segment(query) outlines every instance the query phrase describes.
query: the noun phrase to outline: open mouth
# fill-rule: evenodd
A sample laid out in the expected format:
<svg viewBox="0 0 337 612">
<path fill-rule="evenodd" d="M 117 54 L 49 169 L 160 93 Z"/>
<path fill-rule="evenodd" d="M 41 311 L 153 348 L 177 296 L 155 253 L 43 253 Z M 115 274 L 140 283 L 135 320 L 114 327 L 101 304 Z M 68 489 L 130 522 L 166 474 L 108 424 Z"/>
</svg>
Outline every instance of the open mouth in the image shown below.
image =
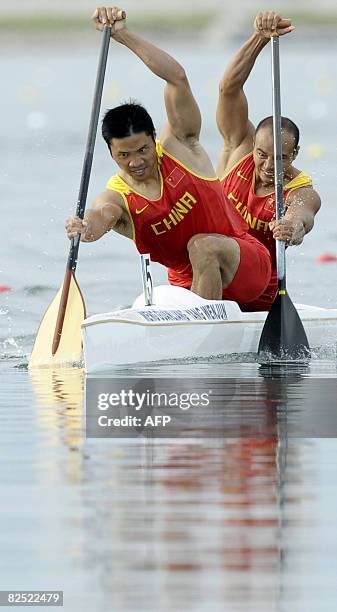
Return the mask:
<svg viewBox="0 0 337 612">
<path fill-rule="evenodd" d="M 143 168 L 139 168 L 131 170 L 132 174 L 134 174 L 138 176 L 142 176 L 145 173 L 146 167 L 141 167 Z"/>
</svg>

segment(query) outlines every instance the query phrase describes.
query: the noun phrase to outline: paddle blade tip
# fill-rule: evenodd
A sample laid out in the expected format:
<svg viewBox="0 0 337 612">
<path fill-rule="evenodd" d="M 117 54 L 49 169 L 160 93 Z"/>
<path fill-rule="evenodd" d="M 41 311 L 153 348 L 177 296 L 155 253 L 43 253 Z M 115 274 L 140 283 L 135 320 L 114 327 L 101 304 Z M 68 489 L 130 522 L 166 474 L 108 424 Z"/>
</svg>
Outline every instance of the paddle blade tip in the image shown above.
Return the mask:
<svg viewBox="0 0 337 612">
<path fill-rule="evenodd" d="M 308 364 L 311 358 L 311 351 L 309 346 L 303 345 L 295 345 L 285 348 L 280 344 L 277 346 L 259 346 L 258 355 L 258 360 L 261 365 L 266 365 L 271 364 L 278 366 L 297 363 L 300 364 Z"/>
<path fill-rule="evenodd" d="M 261 335 L 258 350 L 259 363 L 277 363 L 306 362 L 310 360 L 311 354 L 309 343 L 302 322 L 296 309 L 287 293 L 283 294 L 278 294 L 266 319 Z"/>
</svg>

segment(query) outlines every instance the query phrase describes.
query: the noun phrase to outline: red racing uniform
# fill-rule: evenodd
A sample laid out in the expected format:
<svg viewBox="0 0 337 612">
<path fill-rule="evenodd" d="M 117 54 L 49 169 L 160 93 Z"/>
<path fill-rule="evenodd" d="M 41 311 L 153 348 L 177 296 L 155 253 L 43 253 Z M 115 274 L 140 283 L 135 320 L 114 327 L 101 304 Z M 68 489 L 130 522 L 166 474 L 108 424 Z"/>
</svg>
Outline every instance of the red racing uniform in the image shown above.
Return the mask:
<svg viewBox="0 0 337 612">
<path fill-rule="evenodd" d="M 269 228 L 269 222 L 275 219 L 275 190 L 266 195 L 259 196 L 255 194 L 255 167 L 253 154 L 249 153 L 234 166 L 221 180 L 224 195 L 228 203 L 235 212 L 241 223 L 241 229 L 246 227 L 248 234 L 264 245 L 270 254 L 272 266 L 271 277 L 267 287 L 259 297 L 252 301 L 245 300 L 239 304 L 242 310 L 249 311 L 269 310 L 274 300 L 277 290 L 276 247 L 272 232 Z M 291 192 L 295 189 L 306 186 L 312 186 L 312 177 L 301 171 L 297 176 L 284 186 L 284 196 L 285 208 L 287 204 L 287 200 Z"/>
<path fill-rule="evenodd" d="M 152 260 L 168 267 L 168 279 L 171 284 L 187 288 L 191 287 L 193 275 L 187 248 L 188 241 L 196 234 L 218 234 L 234 238 L 240 246 L 240 264 L 233 280 L 223 291 L 223 298 L 238 301 L 249 301 L 258 297 L 263 291 L 270 280 L 271 268 L 270 257 L 265 247 L 247 232 L 247 227 L 232 206 L 224 200 L 221 184 L 218 178 L 206 178 L 199 176 L 162 148 L 160 142 L 157 142 L 158 167 L 161 181 L 161 194 L 158 199 L 152 200 L 139 193 L 129 185 L 118 175 L 111 177 L 106 187 L 121 194 L 130 218 L 133 231 L 133 238 L 139 253 L 149 253 Z M 254 269 L 263 267 L 262 284 L 260 278 L 256 282 L 253 275 Z"/>
</svg>

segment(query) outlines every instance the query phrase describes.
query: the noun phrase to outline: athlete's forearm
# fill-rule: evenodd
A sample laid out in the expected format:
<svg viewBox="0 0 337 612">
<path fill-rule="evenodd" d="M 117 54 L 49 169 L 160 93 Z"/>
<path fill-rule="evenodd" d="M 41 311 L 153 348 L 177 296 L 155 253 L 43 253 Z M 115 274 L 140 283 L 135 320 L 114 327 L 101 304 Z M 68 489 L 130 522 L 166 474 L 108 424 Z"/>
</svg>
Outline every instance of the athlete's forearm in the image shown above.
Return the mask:
<svg viewBox="0 0 337 612">
<path fill-rule="evenodd" d="M 319 194 L 313 189 L 308 187 L 309 188 L 303 188 L 289 196 L 287 208 L 285 214 L 285 218 L 303 224 L 304 232 L 307 233 L 314 227 L 314 219 L 321 206 L 321 202 Z"/>
<path fill-rule="evenodd" d="M 297 206 L 289 207 L 285 213 L 284 218 L 296 224 L 300 228 L 302 225 L 305 234 L 309 232 L 313 228 L 314 224 L 314 215 L 311 209 L 309 209 L 303 205 L 302 207 Z"/>
<path fill-rule="evenodd" d="M 269 226 L 273 233 L 273 237 L 277 240 L 285 241 L 289 245 L 297 246 L 301 244 L 305 235 L 311 230 L 314 224 L 314 216 L 309 210 L 305 211 L 296 206 L 296 207 L 287 210 L 283 218 L 277 221 L 272 221 Z"/>
<path fill-rule="evenodd" d="M 151 43 L 145 40 L 138 35 L 125 28 L 113 35 L 114 39 L 127 47 L 140 58 L 147 67 L 156 75 L 169 83 L 173 83 L 185 78 L 185 72 L 182 66 L 173 58 L 168 54 Z"/>
<path fill-rule="evenodd" d="M 106 233 L 115 226 L 118 220 L 114 215 L 109 204 L 101 204 L 93 206 L 94 208 L 87 210 L 84 216 L 84 220 L 87 225 L 85 233 L 82 236 L 81 240 L 85 242 L 90 242 L 95 241 L 102 237 Z"/>
<path fill-rule="evenodd" d="M 262 50 L 268 43 L 270 39 L 263 37 L 256 33 L 255 32 L 245 44 L 239 49 L 226 69 L 220 83 L 220 93 L 226 94 L 230 93 L 231 94 L 243 88 L 244 85 L 248 78 L 258 56 Z"/>
</svg>

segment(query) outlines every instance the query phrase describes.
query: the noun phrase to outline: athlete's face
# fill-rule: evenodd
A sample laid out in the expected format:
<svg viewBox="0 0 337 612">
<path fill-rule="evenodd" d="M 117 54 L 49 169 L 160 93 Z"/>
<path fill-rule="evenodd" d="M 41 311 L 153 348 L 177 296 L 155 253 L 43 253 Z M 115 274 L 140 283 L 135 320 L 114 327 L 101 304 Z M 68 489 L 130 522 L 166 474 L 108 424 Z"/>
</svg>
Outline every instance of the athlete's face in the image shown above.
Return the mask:
<svg viewBox="0 0 337 612">
<path fill-rule="evenodd" d="M 253 152 L 255 166 L 256 180 L 266 187 L 272 187 L 274 184 L 274 154 L 273 131 L 268 125 L 259 129 L 255 136 Z M 283 177 L 286 175 L 289 169 L 298 152 L 298 147 L 295 148 L 294 136 L 283 129 L 281 133 L 282 143 Z"/>
<path fill-rule="evenodd" d="M 140 132 L 123 138 L 113 138 L 110 144 L 111 155 L 120 168 L 136 181 L 143 182 L 156 172 L 157 168 L 157 161 L 156 146 L 153 137 L 144 132 Z"/>
</svg>

